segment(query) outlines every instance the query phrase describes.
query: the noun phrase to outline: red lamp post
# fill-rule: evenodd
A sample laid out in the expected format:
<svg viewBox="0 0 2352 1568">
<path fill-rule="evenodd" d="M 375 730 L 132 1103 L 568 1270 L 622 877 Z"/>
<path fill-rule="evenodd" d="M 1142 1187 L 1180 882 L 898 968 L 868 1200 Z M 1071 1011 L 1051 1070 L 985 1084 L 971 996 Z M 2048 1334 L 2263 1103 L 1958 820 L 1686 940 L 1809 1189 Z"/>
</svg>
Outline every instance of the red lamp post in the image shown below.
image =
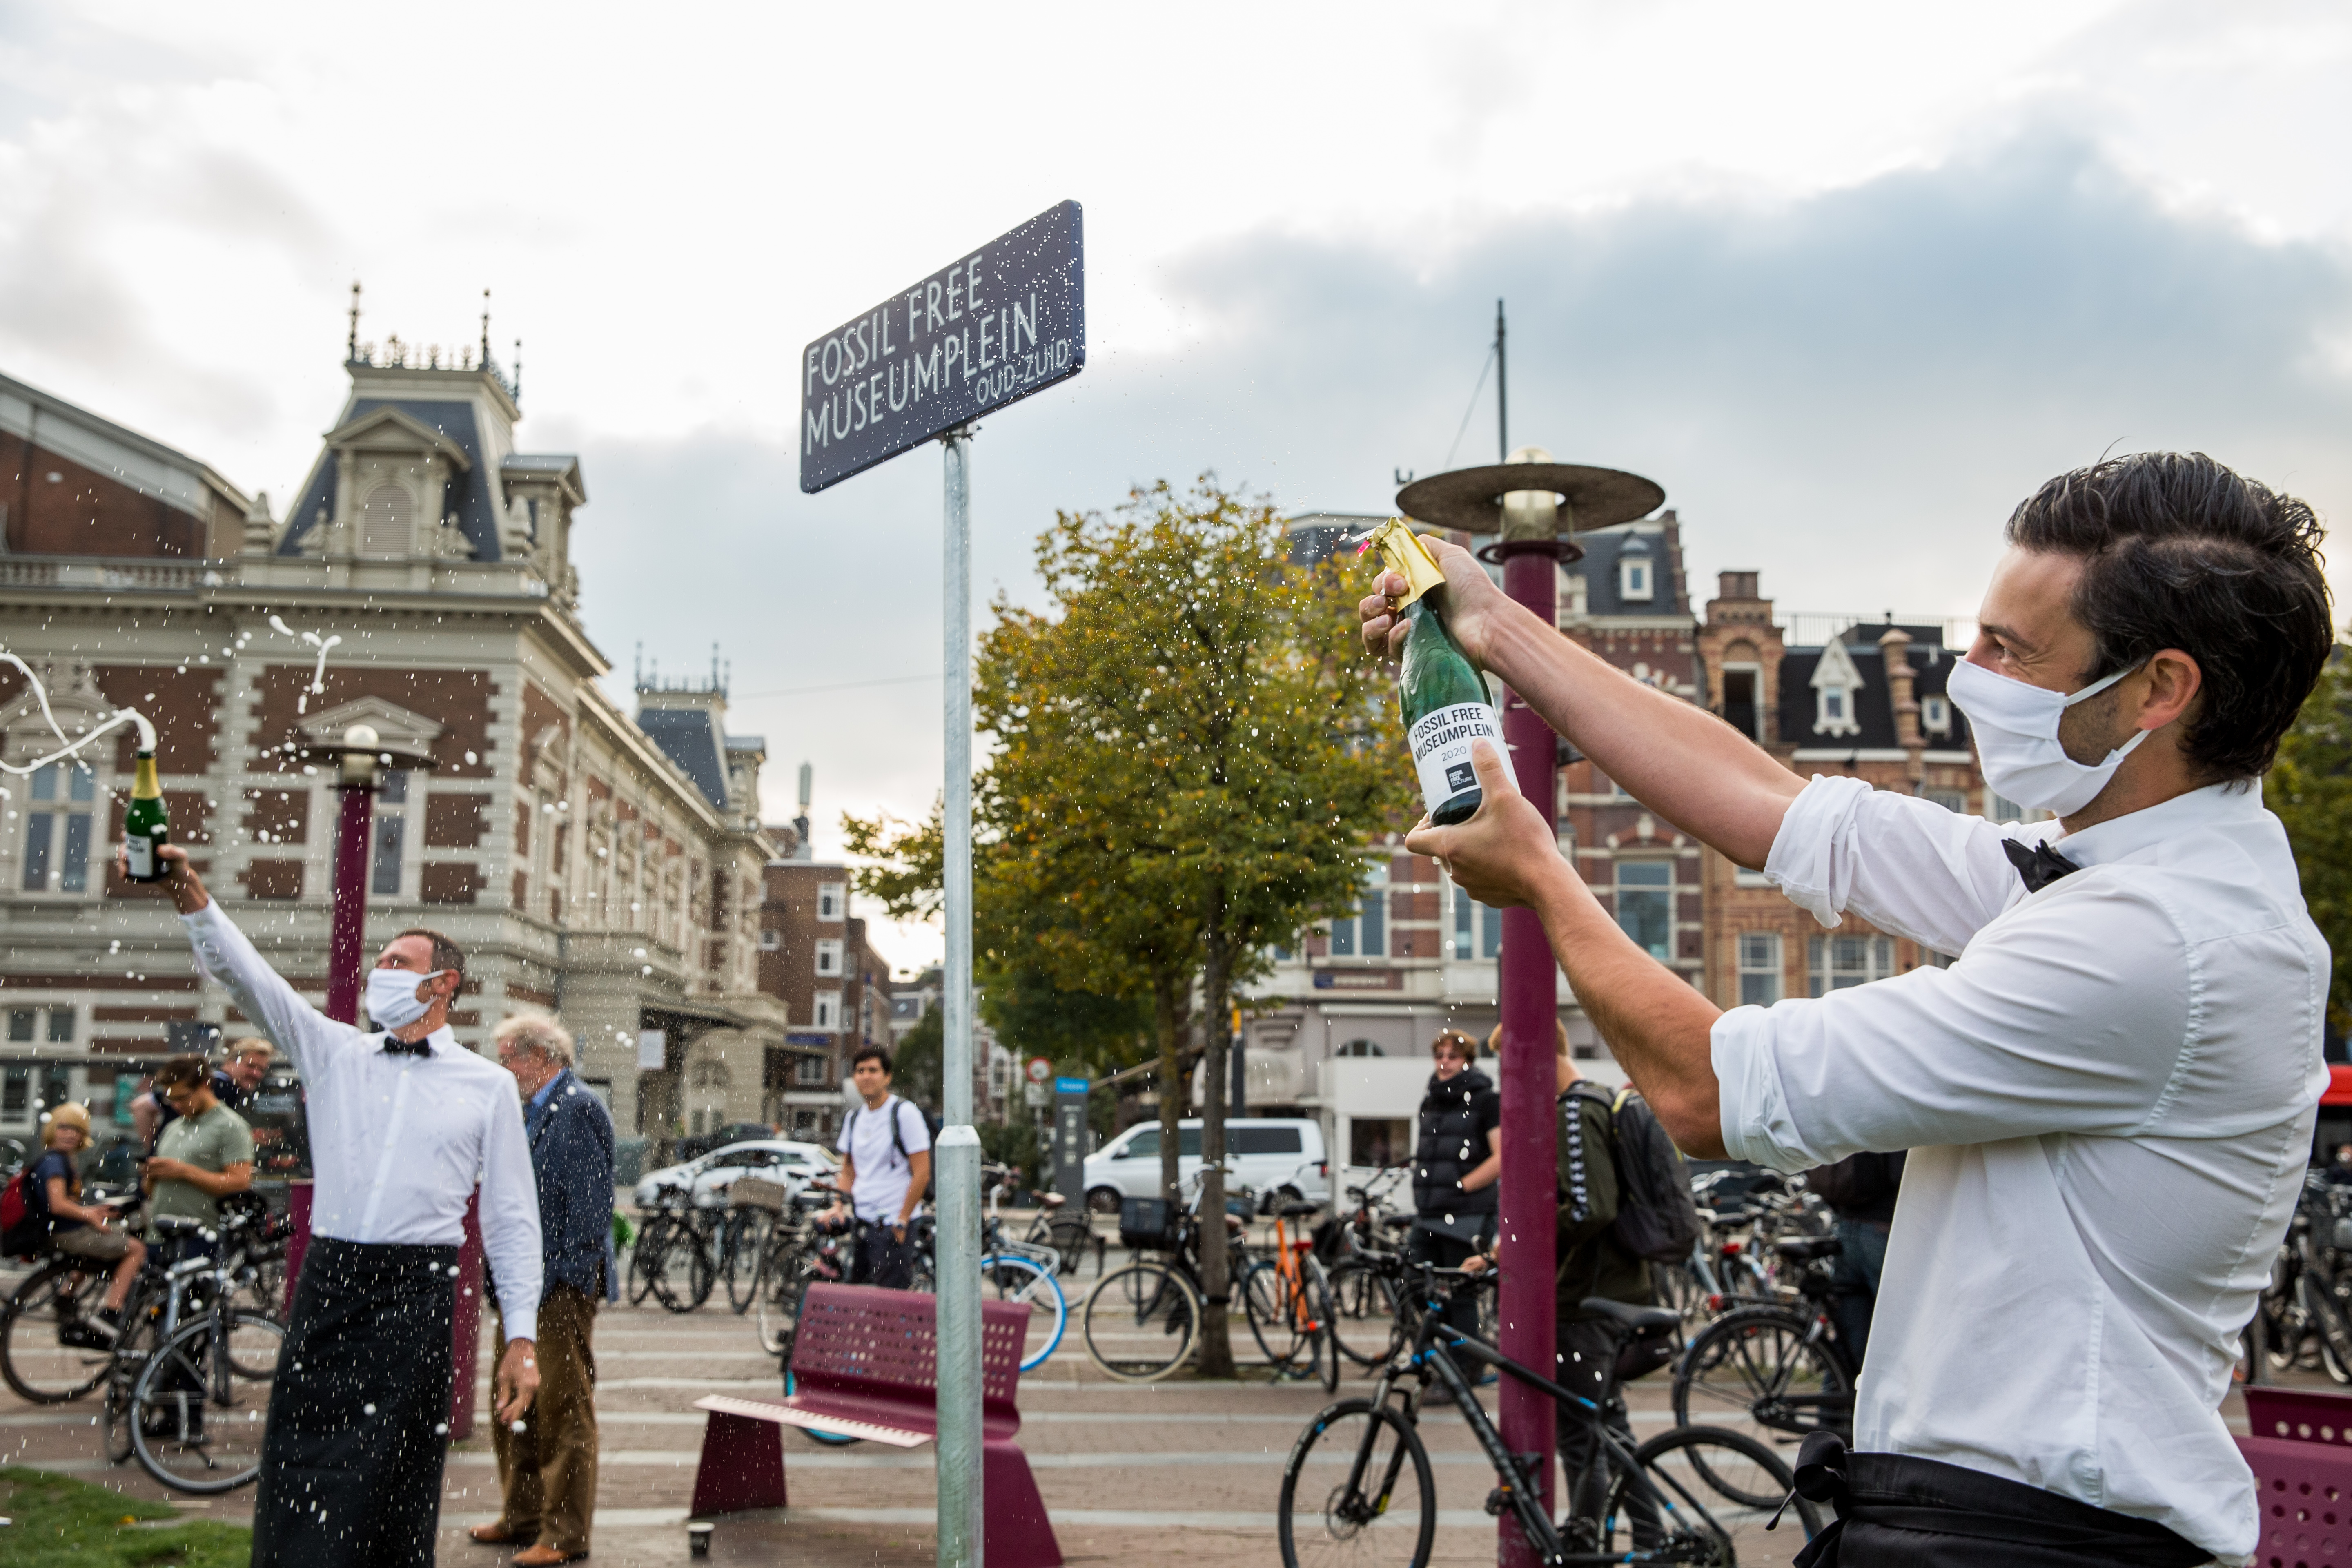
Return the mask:
<svg viewBox="0 0 2352 1568">
<path fill-rule="evenodd" d="M 1555 1306 L 1557 965 L 1539 920 L 1530 910 L 1504 910 L 1498 979 L 1502 1170 L 1499 1184 L 1499 1348 L 1512 1360 L 1538 1372 L 1556 1372 Z M 1664 500 L 1662 489 L 1631 473 L 1555 463 L 1540 448 L 1522 447 L 1507 462 L 1420 479 L 1398 493 L 1397 505 L 1406 517 L 1495 539 L 1477 552 L 1482 561 L 1503 565 L 1506 594 L 1550 625 L 1557 621 L 1557 568 L 1584 553 L 1566 537 L 1572 527 L 1601 528 L 1645 515 Z M 1507 689 L 1501 719 L 1518 790 L 1548 814 L 1557 816 L 1558 741 L 1545 721 Z M 1545 1508 L 1554 1507 L 1555 1407 L 1543 1393 L 1505 1377 L 1499 1388 L 1498 1426 L 1505 1444 L 1516 1454 L 1541 1454 Z M 1538 1555 L 1507 1514 L 1499 1523 L 1498 1562 L 1505 1568 L 1537 1568 Z"/>
</svg>

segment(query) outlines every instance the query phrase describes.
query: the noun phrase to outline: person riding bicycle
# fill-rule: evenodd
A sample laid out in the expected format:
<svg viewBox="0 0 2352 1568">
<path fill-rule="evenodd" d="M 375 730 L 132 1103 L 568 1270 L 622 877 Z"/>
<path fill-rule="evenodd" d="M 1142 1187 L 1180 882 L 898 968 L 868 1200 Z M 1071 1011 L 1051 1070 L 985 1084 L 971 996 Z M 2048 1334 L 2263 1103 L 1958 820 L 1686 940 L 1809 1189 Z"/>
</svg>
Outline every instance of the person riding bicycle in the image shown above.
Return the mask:
<svg viewBox="0 0 2352 1568">
<path fill-rule="evenodd" d="M 174 1113 L 159 1136 L 156 1154 L 146 1162 L 144 1175 L 150 1195 L 150 1215 L 194 1220 L 208 1230 L 217 1226 L 220 1198 L 252 1188 L 255 1144 L 248 1123 L 217 1097 L 212 1074 L 202 1057 L 187 1054 L 167 1061 L 154 1075 L 155 1094 Z"/>
<path fill-rule="evenodd" d="M 890 1092 L 892 1059 L 885 1047 L 866 1044 L 852 1056 L 852 1079 L 864 1104 L 847 1116 L 836 1144 L 845 1158 L 835 1185 L 849 1195 L 846 1206 L 839 1199 L 819 1217 L 819 1223 L 835 1227 L 853 1213 L 860 1226 L 851 1269 L 851 1282 L 902 1289 L 911 1285 L 914 1250 L 908 1231 L 929 1183 L 931 1156 L 929 1127 L 919 1109 Z"/>
<path fill-rule="evenodd" d="M 121 1310 L 146 1257 L 143 1243 L 110 1225 L 112 1210 L 79 1203 L 80 1183 L 75 1157 L 89 1141 L 90 1120 L 83 1105 L 65 1101 L 48 1112 L 41 1135 L 47 1152 L 34 1165 L 26 1184 L 33 1206 L 46 1218 L 50 1249 L 111 1268 L 110 1283 L 100 1308 L 76 1323 L 60 1325 L 59 1342 L 87 1349 L 113 1342 L 120 1332 Z"/>
<path fill-rule="evenodd" d="M 1412 1181 L 1416 1215 L 1408 1244 L 1408 1257 L 1448 1268 L 1462 1267 L 1495 1232 L 1498 1194 L 1495 1185 L 1500 1172 L 1499 1098 L 1491 1078 L 1473 1065 L 1477 1047 L 1470 1035 L 1448 1028 L 1436 1035 L 1432 1046 L 1433 1070 L 1418 1112 Z M 1463 1292 L 1448 1319 L 1461 1332 L 1476 1333 L 1476 1307 L 1470 1292 Z"/>
</svg>

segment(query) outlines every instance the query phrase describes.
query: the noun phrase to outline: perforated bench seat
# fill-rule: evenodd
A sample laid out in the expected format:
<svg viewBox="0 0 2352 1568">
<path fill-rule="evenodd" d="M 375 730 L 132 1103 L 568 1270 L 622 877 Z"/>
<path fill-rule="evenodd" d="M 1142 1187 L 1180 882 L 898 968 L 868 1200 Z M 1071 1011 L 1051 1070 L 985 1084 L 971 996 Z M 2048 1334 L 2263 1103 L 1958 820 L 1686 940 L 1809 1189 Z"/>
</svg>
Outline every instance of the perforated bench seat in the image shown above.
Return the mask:
<svg viewBox="0 0 2352 1568">
<path fill-rule="evenodd" d="M 781 1429 L 784 1425 L 843 1434 L 904 1448 L 919 1447 L 936 1438 L 936 1299 L 929 1294 L 822 1284 L 811 1287 L 803 1303 L 789 1368 L 794 1394 L 775 1403 L 713 1394 L 694 1402 L 709 1416 L 691 1508 L 697 1517 L 787 1506 Z M 1014 1440 L 1021 1424 L 1015 1396 L 1030 1310 L 1026 1302 L 982 1302 L 983 1552 L 992 1568 L 1058 1568 L 1062 1558 L 1024 1454 Z"/>
</svg>

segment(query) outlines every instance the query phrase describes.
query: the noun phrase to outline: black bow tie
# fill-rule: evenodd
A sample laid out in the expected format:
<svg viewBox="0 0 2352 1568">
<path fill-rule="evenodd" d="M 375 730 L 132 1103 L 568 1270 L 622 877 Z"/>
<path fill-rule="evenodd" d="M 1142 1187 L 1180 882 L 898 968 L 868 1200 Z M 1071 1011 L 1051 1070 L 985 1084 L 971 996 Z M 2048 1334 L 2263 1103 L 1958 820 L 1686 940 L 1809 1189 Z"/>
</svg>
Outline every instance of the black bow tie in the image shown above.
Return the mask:
<svg viewBox="0 0 2352 1568">
<path fill-rule="evenodd" d="M 383 1049 L 385 1054 L 404 1054 L 428 1058 L 431 1053 L 429 1038 L 421 1038 L 413 1042 L 404 1042 L 388 1034 L 384 1038 Z"/>
<path fill-rule="evenodd" d="M 2015 839 L 2003 839 L 2004 853 L 2017 869 L 2029 894 L 2036 892 L 2082 868 L 2044 843 L 2037 843 L 2030 847 Z"/>
</svg>

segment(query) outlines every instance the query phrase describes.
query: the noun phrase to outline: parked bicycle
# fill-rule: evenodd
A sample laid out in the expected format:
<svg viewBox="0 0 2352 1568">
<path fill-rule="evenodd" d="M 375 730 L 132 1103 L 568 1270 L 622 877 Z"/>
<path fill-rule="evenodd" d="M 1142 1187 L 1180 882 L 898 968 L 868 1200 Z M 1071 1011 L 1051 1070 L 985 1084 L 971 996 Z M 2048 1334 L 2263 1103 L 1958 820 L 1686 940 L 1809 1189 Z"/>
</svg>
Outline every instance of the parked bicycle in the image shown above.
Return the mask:
<svg viewBox="0 0 2352 1568">
<path fill-rule="evenodd" d="M 628 1298 L 634 1306 L 650 1296 L 668 1311 L 682 1313 L 695 1310 L 708 1300 L 717 1282 L 719 1249 L 714 1211 L 696 1207 L 688 1193 L 665 1188 L 653 1209 L 642 1215 L 629 1268 Z"/>
<path fill-rule="evenodd" d="M 1304 1201 L 1281 1204 L 1276 1210 L 1270 1258 L 1254 1264 L 1239 1276 L 1239 1294 L 1254 1337 L 1279 1376 L 1316 1377 L 1329 1393 L 1338 1391 L 1341 1363 L 1331 1281 L 1307 1235 L 1293 1236 L 1288 1226 L 1316 1213 L 1320 1205 Z"/>
<path fill-rule="evenodd" d="M 1160 1199 L 1126 1198 L 1121 1204 L 1121 1241 L 1136 1254 L 1136 1261 L 1098 1279 L 1081 1309 L 1081 1338 L 1090 1361 L 1117 1382 L 1158 1382 L 1189 1362 L 1197 1349 L 1202 1314 L 1200 1251 L 1201 1218 L 1197 1211 L 1203 1184 L 1197 1173 L 1184 1185 L 1185 1202 L 1181 1207 Z M 1248 1268 L 1244 1215 L 1253 1212 L 1254 1195 L 1244 1190 L 1228 1197 L 1229 1279 L 1240 1280 Z"/>
<path fill-rule="evenodd" d="M 1400 1260 L 1391 1266 L 1402 1317 L 1412 1328 L 1366 1397 L 1342 1400 L 1319 1412 L 1295 1443 L 1286 1464 L 1278 1499 L 1277 1532 L 1285 1568 L 1387 1562 L 1419 1568 L 1432 1562 L 1440 1514 L 1432 1462 L 1418 1428 L 1433 1387 L 1463 1417 L 1496 1479 L 1484 1511 L 1515 1519 L 1540 1562 L 1551 1568 L 1598 1568 L 1601 1564 L 1733 1564 L 1767 1556 L 1765 1532 L 1780 1523 L 1801 1542 L 1822 1527 L 1813 1504 L 1794 1495 L 1790 1469 L 1767 1446 L 1739 1432 L 1700 1426 L 1677 1426 L 1633 1448 L 1603 1424 L 1600 1442 L 1610 1478 L 1601 1515 L 1556 1525 L 1543 1503 L 1543 1480 L 1526 1456 L 1511 1453 L 1476 1396 L 1470 1367 L 1487 1366 L 1559 1402 L 1600 1416 L 1605 1410 L 1453 1327 L 1446 1318 L 1453 1291 L 1472 1286 L 1470 1275 Z M 1669 1309 L 1633 1308 L 1595 1297 L 1582 1305 L 1611 1319 L 1628 1336 L 1677 1321 Z"/>
<path fill-rule="evenodd" d="M 1836 1328 L 1832 1304 L 1839 1290 L 1834 1270 L 1840 1245 L 1834 1237 L 1792 1237 L 1775 1242 L 1776 1255 L 1796 1279 L 1797 1305 L 1736 1305 L 1694 1336 L 1675 1369 L 1671 1400 L 1679 1425 L 1742 1413 L 1768 1430 L 1797 1438 L 1817 1430 L 1832 1430 L 1851 1439 L 1857 1365 Z"/>
</svg>

